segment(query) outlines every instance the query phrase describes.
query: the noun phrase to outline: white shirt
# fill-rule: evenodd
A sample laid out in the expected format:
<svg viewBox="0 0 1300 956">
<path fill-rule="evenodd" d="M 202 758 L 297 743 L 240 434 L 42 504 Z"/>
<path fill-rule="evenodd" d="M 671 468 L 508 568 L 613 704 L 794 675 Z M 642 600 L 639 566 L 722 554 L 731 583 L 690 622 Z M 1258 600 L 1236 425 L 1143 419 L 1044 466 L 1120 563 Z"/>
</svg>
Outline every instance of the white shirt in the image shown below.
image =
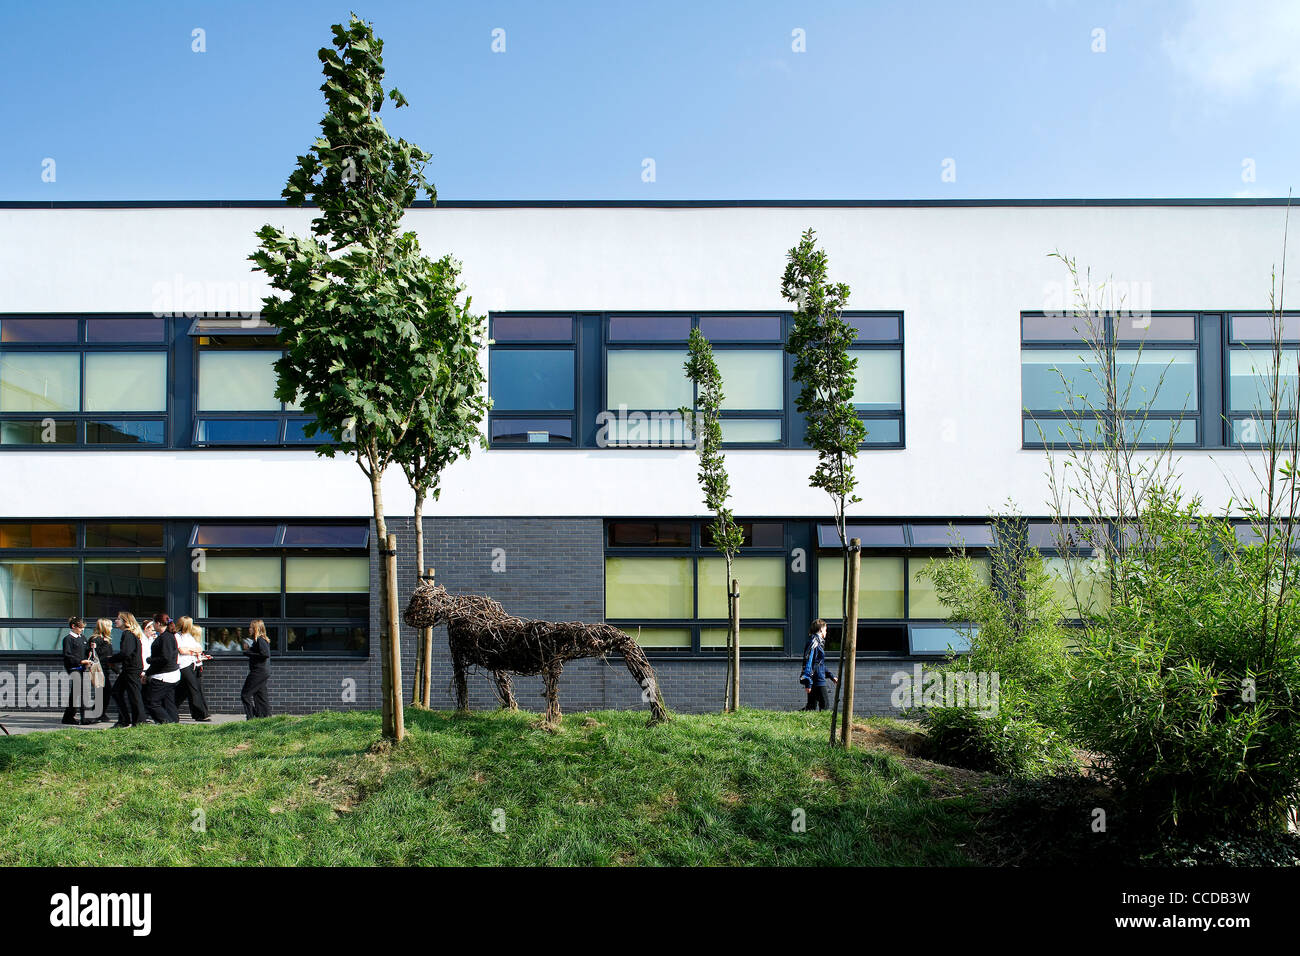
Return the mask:
<svg viewBox="0 0 1300 956">
<path fill-rule="evenodd" d="M 170 684 L 178 683 L 180 679 L 179 670 L 158 674 L 149 675 L 148 679 Z M 156 638 L 149 638 L 146 634 L 142 642 L 142 649 L 144 665 L 147 669 L 152 646 Z"/>
<path fill-rule="evenodd" d="M 178 655 L 178 663 L 180 668 L 192 666 L 198 661 L 198 656 L 202 651 L 202 647 L 192 635 L 177 633 Z"/>
</svg>

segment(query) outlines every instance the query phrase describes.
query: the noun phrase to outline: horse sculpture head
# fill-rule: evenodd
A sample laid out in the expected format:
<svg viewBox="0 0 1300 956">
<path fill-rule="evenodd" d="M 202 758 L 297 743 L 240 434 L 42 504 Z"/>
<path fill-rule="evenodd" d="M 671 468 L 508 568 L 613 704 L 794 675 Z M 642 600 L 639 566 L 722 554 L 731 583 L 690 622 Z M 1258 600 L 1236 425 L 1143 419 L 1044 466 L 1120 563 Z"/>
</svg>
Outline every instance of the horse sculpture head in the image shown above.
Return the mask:
<svg viewBox="0 0 1300 956">
<path fill-rule="evenodd" d="M 403 615 L 403 620 L 408 626 L 416 628 L 433 627 L 445 621 L 447 612 L 455 601 L 442 586 L 427 583 L 419 586 L 413 594 Z"/>
</svg>

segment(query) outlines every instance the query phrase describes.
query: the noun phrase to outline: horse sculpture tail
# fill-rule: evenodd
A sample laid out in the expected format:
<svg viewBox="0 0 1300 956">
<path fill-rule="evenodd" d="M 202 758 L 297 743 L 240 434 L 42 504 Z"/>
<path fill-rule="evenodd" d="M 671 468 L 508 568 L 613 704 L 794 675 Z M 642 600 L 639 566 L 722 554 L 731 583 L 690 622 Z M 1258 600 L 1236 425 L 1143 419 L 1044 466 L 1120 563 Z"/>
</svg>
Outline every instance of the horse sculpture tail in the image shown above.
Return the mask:
<svg viewBox="0 0 1300 956">
<path fill-rule="evenodd" d="M 617 636 L 611 641 L 615 648 L 623 657 L 629 671 L 642 689 L 643 699 L 649 701 L 651 709 L 651 725 L 669 720 L 669 715 L 663 704 L 661 690 L 654 670 L 641 646 L 624 632 L 616 631 Z"/>
</svg>

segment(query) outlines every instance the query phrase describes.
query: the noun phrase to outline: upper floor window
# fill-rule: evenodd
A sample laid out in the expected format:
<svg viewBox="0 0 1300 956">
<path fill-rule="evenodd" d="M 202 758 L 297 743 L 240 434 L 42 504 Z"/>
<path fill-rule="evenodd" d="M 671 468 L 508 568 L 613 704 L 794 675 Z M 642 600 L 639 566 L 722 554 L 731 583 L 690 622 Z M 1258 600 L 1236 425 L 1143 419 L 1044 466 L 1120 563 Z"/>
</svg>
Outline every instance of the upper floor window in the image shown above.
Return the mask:
<svg viewBox="0 0 1300 956">
<path fill-rule="evenodd" d="M 785 313 L 616 313 L 573 316 L 506 314 L 493 315 L 489 381 L 493 405 L 490 428 L 493 446 L 536 445 L 595 447 L 690 447 L 692 422 L 678 411 L 694 404 L 694 388 L 684 372 L 689 334 L 696 326 L 710 341 L 725 384 L 721 420 L 724 443 L 740 447 L 802 447 L 802 423 L 793 409 L 790 361 L 783 348 L 790 317 Z M 860 334 L 852 352 L 859 365 L 854 401 L 868 428 L 868 446 L 902 447 L 902 328 L 899 314 L 848 314 Z"/>
<path fill-rule="evenodd" d="M 194 444 L 199 445 L 240 445 L 319 444 L 326 439 L 322 436 L 305 437 L 304 427 L 310 419 L 300 414 L 300 405 L 282 403 L 276 396 L 277 378 L 274 363 L 284 355 L 275 342 L 274 329 L 258 320 L 218 320 L 198 319 L 189 331 L 197 340 Z"/>
<path fill-rule="evenodd" d="M 159 318 L 88 318 L 0 316 L 0 446 L 165 444 L 168 405 L 169 357 L 166 345 L 166 320 Z"/>
<path fill-rule="evenodd" d="M 1300 314 L 1281 316 L 1281 350 L 1274 352 L 1274 315 L 1255 313 L 1251 314 L 1234 314 L 1228 317 L 1229 327 L 1227 363 L 1227 415 L 1230 431 L 1230 443 L 1249 446 L 1268 442 L 1275 392 L 1280 427 L 1289 427 L 1295 419 L 1297 392 L 1300 387 Z"/>
<path fill-rule="evenodd" d="M 1196 446 L 1203 443 L 1202 376 L 1202 323 L 1196 314 L 1104 315 L 1081 317 L 1026 313 L 1022 315 L 1021 373 L 1023 443 L 1028 447 L 1063 445 L 1085 447 L 1122 440 L 1126 444 L 1145 447 Z"/>
</svg>

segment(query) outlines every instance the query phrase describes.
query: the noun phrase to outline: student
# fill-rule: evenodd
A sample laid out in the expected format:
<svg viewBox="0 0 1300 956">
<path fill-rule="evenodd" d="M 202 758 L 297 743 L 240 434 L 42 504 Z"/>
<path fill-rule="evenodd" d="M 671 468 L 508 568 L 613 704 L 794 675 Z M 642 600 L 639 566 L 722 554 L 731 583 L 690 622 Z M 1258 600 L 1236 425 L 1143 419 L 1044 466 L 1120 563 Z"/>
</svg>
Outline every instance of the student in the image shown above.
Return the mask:
<svg viewBox="0 0 1300 956">
<path fill-rule="evenodd" d="M 144 633 L 133 614 L 127 611 L 120 611 L 114 625 L 122 632 L 118 652 L 108 659 L 109 663 L 121 665 L 121 670 L 113 689 L 120 719 L 113 727 L 126 727 L 135 726 L 143 722 L 145 716 L 141 690 Z"/>
<path fill-rule="evenodd" d="M 269 677 L 269 664 L 270 650 L 264 621 L 259 618 L 250 622 L 249 627 L 250 640 L 245 641 L 245 648 L 242 652 L 249 658 L 249 673 L 241 692 L 241 698 L 247 719 L 251 719 L 270 716 L 269 698 L 267 688 Z"/>
<path fill-rule="evenodd" d="M 108 704 L 112 696 L 112 683 L 109 672 L 110 666 L 108 662 L 113 653 L 112 638 L 113 621 L 106 618 L 97 618 L 94 634 L 90 637 L 88 647 L 88 656 L 101 663 L 104 676 L 104 686 L 96 691 L 100 705 L 100 713 L 96 722 L 110 721 Z"/>
<path fill-rule="evenodd" d="M 800 680 L 808 696 L 807 703 L 803 710 L 827 710 L 826 687 L 827 676 L 833 683 L 838 683 L 838 678 L 827 674 L 825 668 L 825 652 L 824 647 L 827 631 L 827 622 L 818 618 L 810 626 L 810 632 L 803 656 L 804 665 Z"/>
<path fill-rule="evenodd" d="M 166 629 L 166 623 L 162 623 L 164 628 L 160 633 L 154 628 L 155 636 L 152 642 L 148 659 L 148 668 L 145 673 L 147 680 L 144 695 L 146 709 L 154 722 L 161 724 L 179 722 L 179 716 L 176 704 L 176 688 L 181 680 L 178 661 L 179 651 L 175 635 Z"/>
<path fill-rule="evenodd" d="M 210 720 L 201 682 L 201 664 L 205 657 L 200 638 L 201 631 L 193 623 L 192 617 L 182 616 L 178 621 L 176 638 L 179 652 L 180 681 L 176 688 L 176 705 L 178 710 L 182 701 L 188 701 L 191 718 L 196 721 L 205 722 Z"/>
<path fill-rule="evenodd" d="M 85 718 L 85 699 L 86 681 L 81 677 L 91 662 L 88 657 L 87 642 L 82 636 L 85 629 L 84 620 L 75 616 L 68 619 L 68 632 L 62 640 L 62 656 L 66 674 L 76 673 L 75 687 L 70 687 L 71 698 L 62 718 L 63 724 L 90 724 L 96 722 Z"/>
</svg>

